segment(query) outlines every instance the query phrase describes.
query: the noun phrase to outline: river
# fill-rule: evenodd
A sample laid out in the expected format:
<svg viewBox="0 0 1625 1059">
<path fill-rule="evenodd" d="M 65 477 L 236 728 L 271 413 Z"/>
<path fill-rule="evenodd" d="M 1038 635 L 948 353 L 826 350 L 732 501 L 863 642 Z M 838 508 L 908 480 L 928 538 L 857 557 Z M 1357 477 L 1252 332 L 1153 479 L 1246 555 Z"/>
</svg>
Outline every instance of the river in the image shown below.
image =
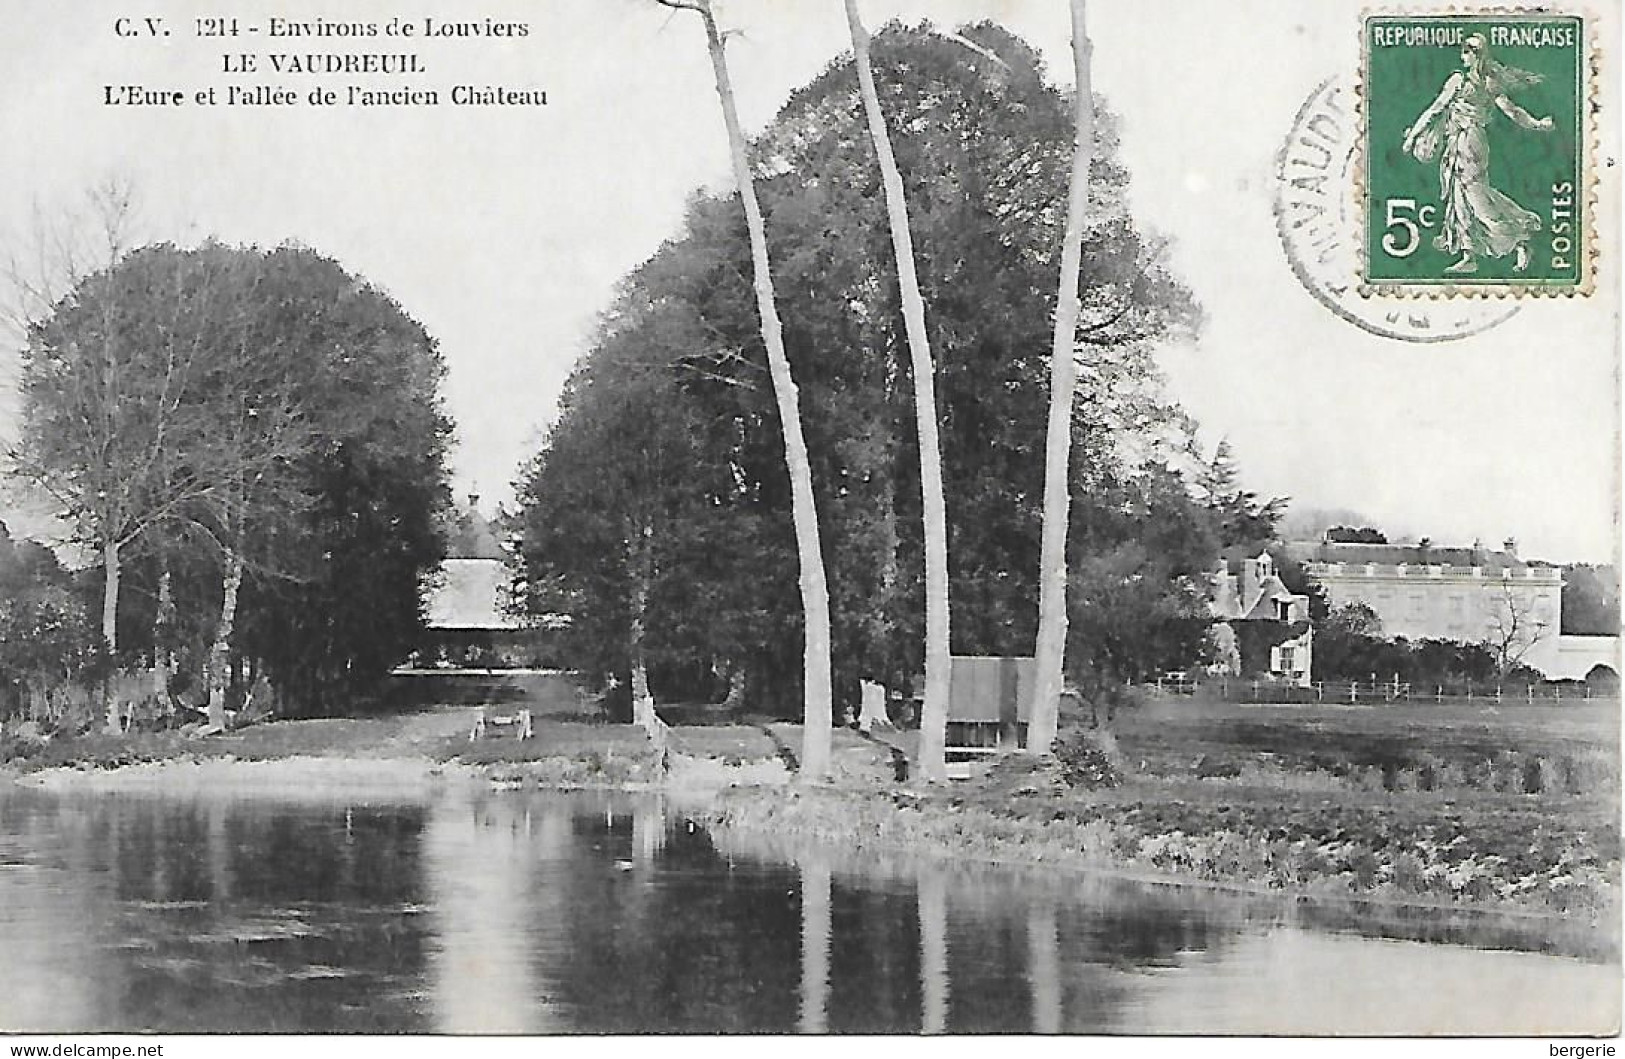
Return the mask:
<svg viewBox="0 0 1625 1059">
<path fill-rule="evenodd" d="M 836 851 L 706 831 L 658 795 L 438 791 L 417 796 L 95 793 L 0 787 L 0 1031 L 51 1031 L 489 1033 L 666 1032 L 1370 1033 L 1560 1033 L 1608 1028 L 1619 1019 L 1619 969 L 1613 945 L 1567 944 L 1573 955 L 1528 950 L 1552 946 L 1525 924 L 1235 897 L 1184 887 Z"/>
</svg>

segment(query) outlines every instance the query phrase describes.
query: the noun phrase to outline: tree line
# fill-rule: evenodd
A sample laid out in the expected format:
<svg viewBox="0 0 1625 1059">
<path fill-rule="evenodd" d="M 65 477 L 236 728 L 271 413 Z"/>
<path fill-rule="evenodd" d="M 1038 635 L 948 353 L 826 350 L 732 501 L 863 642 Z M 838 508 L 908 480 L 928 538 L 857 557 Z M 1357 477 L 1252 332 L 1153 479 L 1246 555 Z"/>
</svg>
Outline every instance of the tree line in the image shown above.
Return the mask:
<svg viewBox="0 0 1625 1059">
<path fill-rule="evenodd" d="M 67 291 L 27 324 L 21 363 L 22 425 L 8 468 L 49 499 L 95 574 L 77 581 L 92 629 L 93 662 L 70 665 L 65 677 L 104 677 L 117 669 L 152 673 L 161 709 L 173 696 L 206 709 L 213 724 L 262 677 L 286 714 L 329 710 L 364 692 L 414 645 L 421 630 L 420 586 L 443 554 L 438 522 L 449 500 L 444 461 L 451 428 L 438 399 L 444 366 L 434 340 L 387 295 L 313 250 L 293 245 L 267 250 L 210 243 L 192 249 L 157 243 L 117 254 L 105 266 L 74 277 Z M 42 682 L 47 668 L 0 656 L 11 686 Z M 130 707 L 107 681 L 106 725 L 123 726 Z"/>
<path fill-rule="evenodd" d="M 1202 459 L 1193 422 L 1163 392 L 1152 351 L 1198 332 L 1202 312 L 1168 264 L 1166 243 L 1132 218 L 1114 117 L 1081 79 L 1088 107 L 1050 86 L 1036 51 L 997 25 L 886 27 L 870 39 L 852 17 L 855 49 L 794 94 L 748 150 L 743 192 L 694 195 L 682 230 L 624 279 L 566 387 L 559 417 L 522 473 L 508 530 L 516 543 L 515 596 L 522 611 L 568 615 L 566 646 L 575 665 L 617 690 L 623 715 L 652 695 L 738 704 L 815 722 L 807 700 L 806 550 L 798 547 L 797 459 L 804 459 L 827 598 L 832 697 L 855 704 L 860 680 L 906 689 L 930 679 L 933 469 L 941 471 L 945 653 L 1031 655 L 1039 635 L 1045 527 L 1064 526 L 1065 659 L 1071 681 L 1101 691 L 1197 660 L 1206 649 L 1208 576 L 1221 546 L 1270 539 L 1281 507 L 1239 489 L 1227 449 Z M 1068 510 L 1058 523 L 1046 501 L 1047 458 L 1056 449 L 1049 411 L 1060 393 L 1061 483 Z M 1077 229 L 1076 278 L 1063 265 L 1069 216 Z M 763 249 L 770 251 L 772 328 L 762 295 Z M 1077 375 L 1075 397 L 1055 377 L 1056 352 Z M 787 452 L 788 417 L 803 437 L 804 456 Z M 792 378 L 797 406 L 782 401 L 784 377 Z M 1069 294 L 1078 302 L 1073 322 L 1060 311 Z"/>
</svg>

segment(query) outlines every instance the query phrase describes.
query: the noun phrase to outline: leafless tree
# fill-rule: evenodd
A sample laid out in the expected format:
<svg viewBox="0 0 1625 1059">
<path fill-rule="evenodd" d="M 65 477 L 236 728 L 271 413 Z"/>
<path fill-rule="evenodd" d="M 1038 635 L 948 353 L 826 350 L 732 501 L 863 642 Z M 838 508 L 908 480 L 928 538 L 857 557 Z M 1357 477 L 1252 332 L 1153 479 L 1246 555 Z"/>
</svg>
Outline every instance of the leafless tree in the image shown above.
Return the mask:
<svg viewBox="0 0 1625 1059">
<path fill-rule="evenodd" d="M 207 666 L 212 721 L 223 723 L 225 667 L 252 533 L 298 509 L 302 495 L 286 481 L 311 439 L 290 372 L 310 366 L 276 348 L 274 336 L 264 333 L 255 269 L 259 254 L 210 244 L 195 251 L 155 245 L 128 253 L 115 266 L 83 278 L 29 334 L 23 357 L 23 433 L 13 457 L 14 468 L 54 500 L 83 543 L 97 551 L 103 568 L 102 639 L 110 656 L 118 652 L 118 608 L 124 551 L 141 537 L 179 528 L 216 546 L 222 573 L 222 605 Z M 167 621 L 168 566 L 159 579 L 159 621 Z M 120 724 L 119 704 L 108 698 L 108 726 Z"/>
<path fill-rule="evenodd" d="M 1552 617 L 1535 592 L 1526 587 L 1522 590 L 1510 579 L 1503 579 L 1497 590 L 1487 593 L 1482 602 L 1485 632 L 1482 643 L 1495 659 L 1498 676 L 1504 677 L 1521 664 L 1533 648 L 1548 638 L 1552 628 Z"/>
<path fill-rule="evenodd" d="M 52 499 L 82 544 L 98 553 L 103 567 L 102 640 L 110 656 L 118 650 L 117 619 L 123 550 L 156 524 L 186 516 L 195 504 L 218 490 L 218 480 L 193 455 L 190 440 L 207 434 L 206 412 L 191 400 L 206 350 L 185 321 L 219 294 L 218 280 L 199 257 L 165 248 L 124 256 L 117 266 L 83 277 L 59 302 L 48 317 L 29 326 L 20 387 L 23 408 L 21 436 L 8 453 L 10 470 Z M 118 725 L 117 704 L 108 699 L 108 726 Z"/>
<path fill-rule="evenodd" d="M 112 265 L 135 244 L 138 222 L 135 191 L 128 181 L 110 178 L 90 188 L 69 205 L 55 209 L 35 200 L 26 218 L 14 229 L 0 232 L 0 498 L 14 511 L 44 511 L 52 506 L 16 469 L 17 424 L 21 418 L 14 405 L 20 400 L 21 350 L 27 343 L 30 328 L 48 317 L 57 302 L 89 275 Z"/>
<path fill-rule="evenodd" d="M 57 302 L 89 275 L 115 264 L 138 243 L 139 213 L 134 185 L 122 178 L 109 178 L 88 189 L 77 204 L 61 210 L 52 210 L 37 202 L 32 206 L 25 229 L 0 237 L 0 328 L 18 345 L 26 342 L 29 328 L 47 317 Z"/>
</svg>

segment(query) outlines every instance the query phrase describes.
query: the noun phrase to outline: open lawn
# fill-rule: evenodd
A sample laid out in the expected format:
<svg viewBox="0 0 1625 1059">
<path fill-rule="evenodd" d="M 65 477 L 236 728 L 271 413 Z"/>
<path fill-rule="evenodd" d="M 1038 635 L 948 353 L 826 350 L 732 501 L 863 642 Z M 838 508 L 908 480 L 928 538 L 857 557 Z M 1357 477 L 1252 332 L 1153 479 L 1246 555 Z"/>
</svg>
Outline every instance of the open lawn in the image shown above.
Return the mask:
<svg viewBox="0 0 1625 1059">
<path fill-rule="evenodd" d="M 1129 770 L 1139 775 L 1254 780 L 1282 786 L 1293 776 L 1301 783 L 1351 790 L 1472 790 L 1616 797 L 1619 791 L 1619 714 L 1616 708 L 1575 704 L 1571 707 L 1417 706 L 1254 706 L 1168 697 L 1122 713 L 1111 725 Z"/>
</svg>

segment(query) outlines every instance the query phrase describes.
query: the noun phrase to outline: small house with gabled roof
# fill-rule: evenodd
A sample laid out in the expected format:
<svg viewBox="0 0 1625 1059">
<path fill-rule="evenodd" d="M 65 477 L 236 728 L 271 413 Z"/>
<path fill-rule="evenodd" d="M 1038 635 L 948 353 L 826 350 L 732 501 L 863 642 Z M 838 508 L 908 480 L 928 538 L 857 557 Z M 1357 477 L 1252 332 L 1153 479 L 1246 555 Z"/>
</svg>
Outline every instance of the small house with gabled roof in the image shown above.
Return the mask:
<svg viewBox="0 0 1625 1059">
<path fill-rule="evenodd" d="M 508 608 L 509 572 L 499 538 L 491 524 L 478 510 L 478 497 L 471 495 L 466 505 L 455 511 L 446 529 L 447 553 L 427 591 L 424 608 L 429 641 L 419 655 L 419 664 L 456 668 L 525 668 L 545 664 L 544 650 L 550 628 L 533 626 Z"/>
<path fill-rule="evenodd" d="M 1268 549 L 1233 547 L 1222 552 L 1211 579 L 1210 611 L 1216 623 L 1228 630 L 1228 641 L 1234 644 L 1230 659 L 1221 661 L 1222 666 L 1238 675 L 1261 674 L 1307 687 L 1311 678 L 1313 638 L 1307 595 L 1292 592 L 1280 578 L 1276 561 Z"/>
</svg>

